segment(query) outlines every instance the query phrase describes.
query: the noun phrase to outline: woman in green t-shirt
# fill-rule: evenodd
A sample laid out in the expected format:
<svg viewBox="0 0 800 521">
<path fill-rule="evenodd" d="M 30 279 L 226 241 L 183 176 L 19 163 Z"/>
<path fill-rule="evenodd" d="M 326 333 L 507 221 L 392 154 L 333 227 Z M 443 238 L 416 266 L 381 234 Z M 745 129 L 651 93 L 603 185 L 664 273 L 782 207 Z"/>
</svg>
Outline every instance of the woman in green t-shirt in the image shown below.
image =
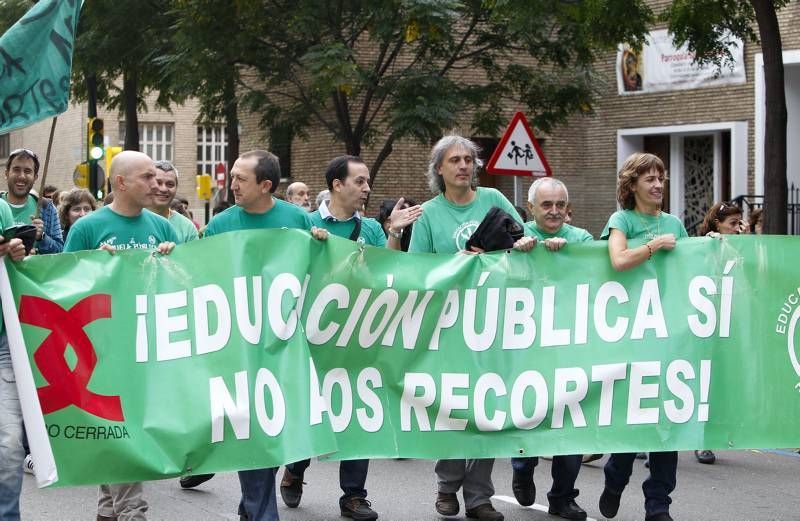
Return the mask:
<svg viewBox="0 0 800 521">
<path fill-rule="evenodd" d="M 663 163 L 656 155 L 645 153 L 635 153 L 626 160 L 618 174 L 617 199 L 623 209 L 612 215 L 601 236 L 609 241 L 609 256 L 614 270 L 621 271 L 632 269 L 648 261 L 658 250 L 671 250 L 675 248 L 678 238 L 687 237 L 687 232 L 679 219 L 662 211 L 663 193 L 666 171 Z M 668 511 L 671 500 L 669 496 L 676 486 L 677 451 L 651 452 L 649 456 L 650 475 L 642 485 L 645 498 L 646 521 L 673 521 Z M 618 512 L 622 492 L 629 482 L 636 453 L 611 454 L 605 466 L 605 486 L 599 502 L 599 510 L 606 518 L 613 518 Z M 628 240 L 648 240 L 643 244 L 629 247 Z"/>
</svg>

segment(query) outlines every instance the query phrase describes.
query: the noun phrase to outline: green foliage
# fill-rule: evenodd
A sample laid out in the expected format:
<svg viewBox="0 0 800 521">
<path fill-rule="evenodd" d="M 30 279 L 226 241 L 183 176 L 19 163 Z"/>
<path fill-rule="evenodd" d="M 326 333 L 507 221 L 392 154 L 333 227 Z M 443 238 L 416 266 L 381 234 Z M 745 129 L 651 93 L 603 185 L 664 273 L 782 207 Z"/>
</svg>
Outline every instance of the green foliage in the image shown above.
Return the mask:
<svg viewBox="0 0 800 521">
<path fill-rule="evenodd" d="M 596 86 L 590 66 L 599 53 L 614 49 L 619 41 L 640 42 L 654 16 L 643 0 L 355 0 L 324 1 L 320 0 L 181 0 L 174 3 L 176 54 L 162 58 L 162 64 L 175 71 L 188 62 L 190 71 L 176 75 L 183 90 L 200 96 L 207 116 L 224 103 L 220 84 L 211 78 L 219 75 L 235 78 L 240 106 L 261 115 L 264 128 L 282 128 L 301 136 L 310 125 L 322 125 L 352 153 L 359 154 L 363 145 L 381 145 L 388 155 L 393 141 L 406 136 L 427 143 L 453 128 L 495 136 L 506 121 L 505 106 L 526 109 L 534 124 L 547 131 L 577 111 L 590 113 Z"/>
<path fill-rule="evenodd" d="M 36 2 L 29 0 L 0 0 L 0 36 L 4 33 L 26 13 Z"/>
<path fill-rule="evenodd" d="M 136 92 L 128 94 L 134 96 L 139 110 L 146 110 L 145 98 L 150 92 L 158 93 L 157 106 L 168 109 L 173 101 L 180 100 L 173 95 L 168 78 L 163 75 L 155 58 L 167 52 L 171 44 L 170 33 L 171 19 L 165 14 L 170 3 L 166 0 L 94 0 L 83 3 L 74 50 L 72 93 L 78 101 L 86 101 L 88 94 L 85 81 L 86 75 L 94 75 L 97 79 L 98 103 L 122 112 L 125 107 L 125 94 L 122 87 L 122 77 L 136 80 Z"/>
<path fill-rule="evenodd" d="M 659 17 L 668 23 L 669 31 L 673 33 L 677 45 L 687 44 L 689 49 L 695 53 L 697 62 L 703 64 L 715 64 L 722 67 L 732 64 L 733 57 L 730 50 L 730 35 L 745 41 L 758 42 L 755 14 L 750 0 L 674 0 L 668 8 Z M 787 4 L 789 0 L 779 0 L 772 2 L 777 11 Z"/>
</svg>

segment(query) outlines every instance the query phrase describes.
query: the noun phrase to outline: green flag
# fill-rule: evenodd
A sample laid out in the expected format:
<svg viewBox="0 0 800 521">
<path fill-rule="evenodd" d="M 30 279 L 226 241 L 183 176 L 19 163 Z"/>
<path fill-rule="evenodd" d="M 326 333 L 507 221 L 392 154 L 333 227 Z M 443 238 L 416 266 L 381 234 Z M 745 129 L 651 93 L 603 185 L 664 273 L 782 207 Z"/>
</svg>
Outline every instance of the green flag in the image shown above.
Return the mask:
<svg viewBox="0 0 800 521">
<path fill-rule="evenodd" d="M 39 2 L 34 6 L 0 38 L 0 133 L 13 130 L 64 112 L 68 107 L 70 79 L 74 41 L 81 4 L 80 0 L 50 0 Z"/>
</svg>

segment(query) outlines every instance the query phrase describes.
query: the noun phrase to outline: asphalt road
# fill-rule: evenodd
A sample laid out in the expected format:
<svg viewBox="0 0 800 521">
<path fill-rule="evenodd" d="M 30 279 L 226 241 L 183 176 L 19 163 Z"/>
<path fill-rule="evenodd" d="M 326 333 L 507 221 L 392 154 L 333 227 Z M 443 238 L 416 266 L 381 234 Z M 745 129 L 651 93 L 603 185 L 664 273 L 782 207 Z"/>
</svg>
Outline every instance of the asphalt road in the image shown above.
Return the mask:
<svg viewBox="0 0 800 521">
<path fill-rule="evenodd" d="M 715 465 L 698 464 L 691 453 L 680 453 L 677 490 L 673 494 L 672 516 L 677 520 L 800 520 L 800 455 L 787 451 L 720 451 Z M 461 516 L 446 519 L 436 514 L 433 506 L 436 489 L 432 460 L 375 460 L 371 464 L 367 485 L 369 497 L 382 520 L 464 520 L 462 503 Z M 190 520 L 238 520 L 236 513 L 240 487 L 235 473 L 222 474 L 193 490 L 181 490 L 176 479 L 146 483 L 145 496 L 150 504 L 149 519 L 177 521 Z M 32 477 L 26 474 L 21 505 L 23 519 L 39 521 L 94 520 L 96 512 L 96 486 L 38 490 Z M 314 461 L 304 477 L 307 483 L 300 507 L 294 510 L 285 507 L 279 497 L 281 519 L 288 521 L 341 519 L 338 509 L 338 463 Z M 496 492 L 493 502 L 496 508 L 504 513 L 507 520 L 556 520 L 546 513 L 546 493 L 550 485 L 550 462 L 542 459 L 536 472 L 537 504 L 526 509 L 515 503 L 511 489 L 511 468 L 509 460 L 496 460 L 493 476 Z M 597 507 L 597 501 L 602 490 L 604 460 L 583 466 L 577 485 L 581 492 L 577 501 L 588 513 L 590 518 L 603 519 Z M 640 460 L 636 461 L 630 487 L 625 490 L 618 519 L 623 521 L 644 519 L 643 500 L 640 485 L 647 471 Z"/>
</svg>

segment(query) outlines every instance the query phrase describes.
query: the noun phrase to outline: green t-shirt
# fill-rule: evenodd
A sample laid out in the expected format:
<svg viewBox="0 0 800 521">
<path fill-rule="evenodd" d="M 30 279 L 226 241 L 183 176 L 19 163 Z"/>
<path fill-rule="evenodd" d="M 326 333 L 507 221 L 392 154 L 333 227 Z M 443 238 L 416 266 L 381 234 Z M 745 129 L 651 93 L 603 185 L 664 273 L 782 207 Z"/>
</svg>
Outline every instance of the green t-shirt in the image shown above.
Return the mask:
<svg viewBox="0 0 800 521">
<path fill-rule="evenodd" d="M 309 215 L 314 226 L 325 229 L 334 235 L 349 239 L 354 230 L 356 218 L 352 218 L 345 221 L 339 221 L 334 218 L 323 218 L 318 210 Z M 361 228 L 357 242 L 363 244 L 379 247 L 385 247 L 387 240 L 380 223 L 376 220 L 371 218 L 361 217 Z"/>
<path fill-rule="evenodd" d="M 16 205 L 8 202 L 8 196 L 7 192 L 3 192 L 0 197 L 7 202 L 9 207 L 10 207 L 13 218 L 13 224 L 19 225 L 22 224 L 31 224 L 32 220 L 31 217 L 36 213 L 38 204 L 35 198 L 29 194 L 26 201 L 23 205 Z"/>
<path fill-rule="evenodd" d="M 71 252 L 96 249 L 105 243 L 117 250 L 140 249 L 153 249 L 163 242 L 178 242 L 178 237 L 167 219 L 145 209 L 137 217 L 129 217 L 118 214 L 106 206 L 76 221 L 70 230 L 64 252 Z"/>
<path fill-rule="evenodd" d="M 408 252 L 455 253 L 464 250 L 467 241 L 492 207 L 498 207 L 508 213 L 522 224 L 522 220 L 516 210 L 502 193 L 492 188 L 478 187 L 474 200 L 466 205 L 455 205 L 445 198 L 442 194 L 422 204 L 423 213 L 414 224 Z"/>
<path fill-rule="evenodd" d="M 525 235 L 535 237 L 540 241 L 551 238 L 563 238 L 569 243 L 589 241 L 593 241 L 593 236 L 587 230 L 564 223 L 561 227 L 555 234 L 551 234 L 544 231 L 539 228 L 533 220 L 524 224 L 525 231 Z"/>
<path fill-rule="evenodd" d="M 14 218 L 10 206 L 4 201 L 0 199 L 0 231 L 1 231 L 15 224 Z M 0 334 L 4 333 L 4 321 L 0 315 Z M 2 309 L 0 306 L 0 313 L 2 313 Z"/>
<path fill-rule="evenodd" d="M 612 228 L 622 231 L 627 239 L 641 239 L 650 240 L 660 235 L 672 233 L 677 239 L 688 237 L 687 232 L 682 222 L 673 215 L 663 212 L 656 216 L 640 213 L 633 210 L 621 210 L 612 214 L 601 235 L 602 240 L 608 240 Z"/>
<path fill-rule="evenodd" d="M 308 230 L 312 227 L 308 212 L 294 205 L 273 197 L 274 206 L 265 213 L 257 214 L 249 213 L 236 204 L 213 217 L 210 221 L 204 233 L 204 238 L 223 233 L 240 230 L 274 228 L 292 228 Z"/>
<path fill-rule="evenodd" d="M 190 241 L 198 239 L 198 231 L 190 219 L 179 213 L 174 211 L 172 211 L 168 220 L 174 229 L 178 238 L 177 244 L 182 244 Z"/>
</svg>

